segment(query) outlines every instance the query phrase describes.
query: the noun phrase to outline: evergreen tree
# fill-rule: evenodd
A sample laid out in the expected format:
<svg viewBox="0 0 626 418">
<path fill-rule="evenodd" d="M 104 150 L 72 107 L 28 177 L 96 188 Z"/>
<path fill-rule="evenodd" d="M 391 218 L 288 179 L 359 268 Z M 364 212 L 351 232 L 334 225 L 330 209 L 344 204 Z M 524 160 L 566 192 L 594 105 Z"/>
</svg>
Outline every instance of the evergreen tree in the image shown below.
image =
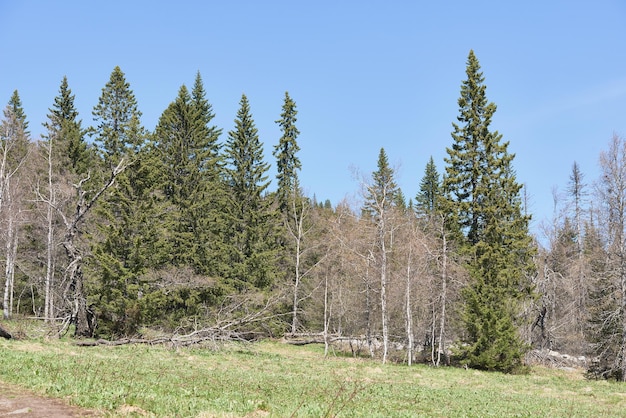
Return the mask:
<svg viewBox="0 0 626 418">
<path fill-rule="evenodd" d="M 394 170 L 390 167 L 387 155 L 384 148 L 380 148 L 377 166 L 377 171 L 372 173 L 372 183 L 367 189 L 365 205 L 364 208 L 366 212 L 373 216 L 388 210 L 398 203 L 398 195 L 402 193 L 396 183 Z"/>
<path fill-rule="evenodd" d="M 159 239 L 156 229 L 159 224 L 152 193 L 153 171 L 149 164 L 142 160 L 146 150 L 144 145 L 148 136 L 140 121 L 141 115 L 134 94 L 119 67 L 115 67 L 93 111 L 94 120 L 98 125 L 91 130 L 96 136 L 106 168 L 111 169 L 121 163 L 132 165 L 131 169 L 126 170 L 118 176 L 114 185 L 103 198 L 97 210 L 101 218 L 98 226 L 104 238 L 95 247 L 94 251 L 99 279 L 96 292 L 93 296 L 96 302 L 96 315 L 99 323 L 98 332 L 103 335 L 133 335 L 141 323 L 140 296 L 143 291 L 142 275 L 155 261 Z"/>
<path fill-rule="evenodd" d="M 12 95 L 8 103 L 9 108 L 16 119 L 21 125 L 23 127 L 23 131 L 26 136 L 30 136 L 30 132 L 28 130 L 28 122 L 22 104 L 21 99 L 19 95 L 18 90 L 15 90 Z"/>
<path fill-rule="evenodd" d="M 86 173 L 89 168 L 91 156 L 87 144 L 84 139 L 85 130 L 82 127 L 82 121 L 78 119 L 78 112 L 75 107 L 74 102 L 75 97 L 68 85 L 67 77 L 64 76 L 59 89 L 59 95 L 55 97 L 53 107 L 49 109 L 48 120 L 44 125 L 48 131 L 48 139 L 52 139 L 56 142 L 53 147 L 53 160 L 59 173 L 80 174 Z"/>
<path fill-rule="evenodd" d="M 527 347 L 520 338 L 516 322 L 522 302 L 531 295 L 528 275 L 532 268 L 532 240 L 528 233 L 528 217 L 523 215 L 520 194 L 521 186 L 517 182 L 511 165 L 514 155 L 507 152 L 508 142 L 502 142 L 500 133 L 490 131 L 491 120 L 497 105 L 487 102 L 485 81 L 474 53 L 470 51 L 466 69 L 467 79 L 462 83 L 461 96 L 458 101 L 460 113 L 454 126 L 452 147 L 447 149 L 448 156 L 443 188 L 447 198 L 446 206 L 453 212 L 451 219 L 458 223 L 455 229 L 464 233 L 463 245 L 468 256 L 468 266 L 471 282 L 463 291 L 465 303 L 463 318 L 466 330 L 466 344 L 459 351 L 465 363 L 472 367 L 489 370 L 512 371 L 520 366 Z"/>
<path fill-rule="evenodd" d="M 283 134 L 274 149 L 273 155 L 277 158 L 277 177 L 278 183 L 277 196 L 281 212 L 285 212 L 288 208 L 290 199 L 300 192 L 295 190 L 297 181 L 297 170 L 301 170 L 301 164 L 299 159 L 296 155 L 300 149 L 296 141 L 299 134 L 300 133 L 295 125 L 297 118 L 296 104 L 286 91 L 280 120 L 276 121 L 280 128 Z"/>
<path fill-rule="evenodd" d="M 271 284 L 277 275 L 275 260 L 276 252 L 276 238 L 274 229 L 277 222 L 276 215 L 271 206 L 271 201 L 265 197 L 264 193 L 269 185 L 267 173 L 269 166 L 263 159 L 263 149 L 251 114 L 247 97 L 242 95 L 234 129 L 228 133 L 225 153 L 228 166 L 226 172 L 227 183 L 230 189 L 230 193 L 227 211 L 230 234 L 226 241 L 229 260 L 228 270 L 225 275 L 241 288 L 250 285 L 263 288 Z"/>
<path fill-rule="evenodd" d="M 116 66 L 112 72 L 109 80 L 103 89 L 98 103 L 94 108 L 93 112 L 94 120 L 97 125 L 93 131 L 100 146 L 106 164 L 110 167 L 117 165 L 121 158 L 138 151 L 145 140 L 145 135 L 140 135 L 140 119 L 142 114 L 138 109 L 137 101 L 120 67 Z"/>
<path fill-rule="evenodd" d="M 426 215 L 430 215 L 437 210 L 437 204 L 441 194 L 441 187 L 439 175 L 432 156 L 431 156 L 426 166 L 423 178 L 420 183 L 420 190 L 416 197 L 416 209 L 419 214 Z"/>
<path fill-rule="evenodd" d="M 191 96 L 185 85 L 181 86 L 177 99 L 169 105 L 160 118 L 155 135 L 156 142 L 155 146 L 160 174 L 162 190 L 168 207 L 167 227 L 170 231 L 169 249 L 170 261 L 177 266 L 190 266 L 197 272 L 216 274 L 220 270 L 217 265 L 219 257 L 215 254 L 210 255 L 209 247 L 214 247 L 217 240 L 215 228 L 223 205 L 223 189 L 220 179 L 221 161 L 218 153 L 219 147 L 217 142 L 220 130 L 213 126 L 208 125 L 213 118 L 211 107 L 206 99 L 199 73 Z"/>
</svg>

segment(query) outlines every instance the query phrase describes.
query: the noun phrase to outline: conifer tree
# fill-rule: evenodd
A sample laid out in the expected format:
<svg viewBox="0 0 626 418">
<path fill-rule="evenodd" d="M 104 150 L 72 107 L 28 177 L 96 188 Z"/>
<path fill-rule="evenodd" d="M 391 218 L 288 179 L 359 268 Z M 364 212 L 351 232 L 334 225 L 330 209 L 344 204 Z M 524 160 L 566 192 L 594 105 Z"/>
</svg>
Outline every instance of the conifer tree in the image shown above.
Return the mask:
<svg viewBox="0 0 626 418">
<path fill-rule="evenodd" d="M 26 136 L 30 136 L 30 132 L 28 130 L 28 122 L 22 104 L 21 99 L 19 95 L 18 90 L 15 90 L 12 95 L 9 101 L 8 105 L 18 123 L 20 123 L 23 128 L 23 131 Z"/>
<path fill-rule="evenodd" d="M 437 209 L 437 203 L 441 194 L 441 187 L 439 174 L 438 172 L 432 156 L 431 156 L 426 166 L 423 178 L 420 183 L 420 190 L 416 197 L 416 209 L 419 214 L 426 215 L 432 215 Z"/>
<path fill-rule="evenodd" d="M 528 277 L 531 268 L 532 242 L 528 232 L 528 217 L 523 215 L 520 195 L 521 185 L 517 183 L 512 166 L 513 154 L 508 153 L 508 142 L 502 142 L 500 133 L 490 131 L 491 120 L 497 106 L 487 101 L 483 75 L 474 52 L 470 50 L 466 70 L 467 78 L 461 85 L 461 96 L 458 101 L 459 109 L 458 123 L 453 123 L 453 146 L 447 149 L 448 156 L 443 188 L 447 198 L 446 206 L 453 212 L 451 219 L 457 223 L 455 228 L 464 234 L 463 244 L 468 257 L 468 266 L 471 282 L 463 291 L 465 303 L 463 318 L 466 330 L 466 343 L 460 351 L 465 363 L 471 367 L 509 372 L 519 367 L 527 347 L 520 338 L 516 322 L 521 304 L 531 293 Z"/>
<path fill-rule="evenodd" d="M 296 154 L 300 149 L 296 141 L 299 134 L 300 133 L 295 124 L 297 120 L 297 115 L 296 104 L 286 91 L 280 120 L 275 121 L 279 124 L 282 134 L 279 143 L 275 146 L 273 154 L 277 159 L 277 177 L 278 183 L 277 196 L 279 204 L 279 209 L 284 213 L 289 206 L 289 202 L 292 197 L 299 193 L 296 187 L 298 172 L 301 168 L 301 163 Z"/>
<path fill-rule="evenodd" d="M 147 134 L 140 121 L 141 116 L 135 96 L 120 67 L 115 67 L 93 111 L 94 119 L 97 125 L 92 131 L 98 142 L 106 171 L 122 162 L 133 167 L 117 176 L 115 184 L 103 198 L 97 211 L 101 218 L 99 226 L 104 239 L 95 246 L 94 252 L 99 276 L 97 291 L 97 316 L 99 325 L 98 332 L 103 335 L 133 335 L 141 321 L 141 314 L 139 306 L 139 296 L 142 292 L 142 275 L 151 264 L 156 252 L 155 247 L 158 240 L 155 230 L 158 224 L 151 192 L 151 168 L 142 160 Z"/>
<path fill-rule="evenodd" d="M 75 97 L 69 87 L 68 81 L 66 76 L 64 76 L 59 89 L 59 95 L 55 97 L 53 107 L 49 109 L 48 120 L 44 125 L 48 131 L 48 141 L 53 135 L 55 143 L 53 147 L 53 160 L 56 166 L 56 170 L 61 174 L 82 174 L 86 173 L 89 167 L 91 158 L 86 141 L 84 139 L 85 130 L 82 127 L 82 121 L 78 119 L 78 112 L 75 107 L 74 103 Z"/>
<path fill-rule="evenodd" d="M 156 142 L 155 146 L 160 174 L 161 185 L 168 210 L 167 227 L 170 231 L 169 249 L 171 262 L 177 266 L 189 266 L 199 273 L 217 274 L 219 255 L 210 251 L 219 238 L 215 229 L 219 220 L 223 203 L 223 189 L 220 177 L 221 164 L 217 140 L 221 130 L 209 125 L 213 118 L 211 107 L 206 98 L 199 73 L 191 96 L 185 85 L 181 86 L 176 100 L 169 105 L 160 118 L 155 135 Z"/>
<path fill-rule="evenodd" d="M 258 132 L 251 114 L 247 97 L 242 95 L 234 129 L 229 132 L 225 150 L 227 166 L 226 173 L 227 184 L 230 190 L 227 212 L 230 235 L 226 239 L 229 263 L 226 275 L 236 286 L 243 288 L 250 285 L 260 288 L 266 287 L 273 282 L 277 274 L 275 261 L 276 251 L 275 227 L 277 220 L 270 201 L 264 194 L 270 184 L 267 173 L 269 166 L 263 159 L 263 148 L 258 136 Z"/>
<path fill-rule="evenodd" d="M 120 67 L 116 66 L 112 72 L 109 80 L 103 89 L 98 103 L 93 110 L 94 121 L 98 124 L 93 130 L 102 152 L 105 162 L 109 166 L 115 166 L 120 159 L 137 152 L 145 140 L 139 121 L 142 115 L 138 108 L 135 96 Z"/>
</svg>

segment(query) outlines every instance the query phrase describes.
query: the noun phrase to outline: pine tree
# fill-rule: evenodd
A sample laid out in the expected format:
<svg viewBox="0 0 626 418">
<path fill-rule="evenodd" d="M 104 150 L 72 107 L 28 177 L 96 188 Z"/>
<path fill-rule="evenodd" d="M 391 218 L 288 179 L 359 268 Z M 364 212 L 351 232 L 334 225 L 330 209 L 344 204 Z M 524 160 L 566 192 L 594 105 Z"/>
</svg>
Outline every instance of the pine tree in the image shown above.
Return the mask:
<svg viewBox="0 0 626 418">
<path fill-rule="evenodd" d="M 275 261 L 276 247 L 275 227 L 277 222 L 276 215 L 271 206 L 271 201 L 263 196 L 269 185 L 267 172 L 270 166 L 263 160 L 263 148 L 258 136 L 258 132 L 251 114 L 247 97 L 242 95 L 234 129 L 229 132 L 225 152 L 227 164 L 226 178 L 230 193 L 227 211 L 230 234 L 227 238 L 227 248 L 229 259 L 229 268 L 225 275 L 241 288 L 251 285 L 260 288 L 265 288 L 273 282 L 277 274 Z"/>
<path fill-rule="evenodd" d="M 521 185 L 517 183 L 511 163 L 515 155 L 508 153 L 508 142 L 502 142 L 500 133 L 490 131 L 491 120 L 496 110 L 496 105 L 487 101 L 483 75 L 474 52 L 470 51 L 466 69 L 467 79 L 462 83 L 461 96 L 458 101 L 460 112 L 458 124 L 454 123 L 453 146 L 447 149 L 446 170 L 443 187 L 447 200 L 446 205 L 452 212 L 451 219 L 458 223 L 455 229 L 465 233 L 463 243 L 468 259 L 468 269 L 472 282 L 462 291 L 465 302 L 463 318 L 466 330 L 466 344 L 459 352 L 468 366 L 483 369 L 510 372 L 521 366 L 523 356 L 527 348 L 519 336 L 516 320 L 519 316 L 520 304 L 532 294 L 527 276 L 532 269 L 531 258 L 533 252 L 532 241 L 528 233 L 528 217 L 523 215 L 520 195 Z"/>
<path fill-rule="evenodd" d="M 277 197 L 279 204 L 279 209 L 284 213 L 289 206 L 290 199 L 300 192 L 296 188 L 298 172 L 301 168 L 301 164 L 299 159 L 296 154 L 300 149 L 296 141 L 299 134 L 300 133 L 295 125 L 297 118 L 296 104 L 286 91 L 280 120 L 275 121 L 279 124 L 282 134 L 279 143 L 275 146 L 273 154 L 277 159 L 277 178 L 278 182 Z"/>
</svg>

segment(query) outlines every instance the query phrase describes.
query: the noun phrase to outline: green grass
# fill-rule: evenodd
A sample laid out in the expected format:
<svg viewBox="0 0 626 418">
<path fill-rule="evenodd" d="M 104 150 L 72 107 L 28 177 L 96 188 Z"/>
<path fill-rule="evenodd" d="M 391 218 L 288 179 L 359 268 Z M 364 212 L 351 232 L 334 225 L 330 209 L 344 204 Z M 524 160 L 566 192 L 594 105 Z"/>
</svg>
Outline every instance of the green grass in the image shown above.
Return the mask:
<svg viewBox="0 0 626 418">
<path fill-rule="evenodd" d="M 0 341 L 0 380 L 27 388 L 37 393 L 65 399 L 75 405 L 98 409 L 111 415 L 190 416 L 299 416 L 436 417 L 509 416 L 532 417 L 575 417 L 626 416 L 626 386 L 618 383 L 583 380 L 582 373 L 535 368 L 527 375 L 507 375 L 452 368 L 432 368 L 427 366 L 383 365 L 375 361 L 339 357 L 323 358 L 322 348 L 318 346 L 295 347 L 275 342 L 225 346 L 222 350 L 199 349 L 170 349 L 159 346 L 77 347 L 70 341 L 47 340 Z"/>
</svg>

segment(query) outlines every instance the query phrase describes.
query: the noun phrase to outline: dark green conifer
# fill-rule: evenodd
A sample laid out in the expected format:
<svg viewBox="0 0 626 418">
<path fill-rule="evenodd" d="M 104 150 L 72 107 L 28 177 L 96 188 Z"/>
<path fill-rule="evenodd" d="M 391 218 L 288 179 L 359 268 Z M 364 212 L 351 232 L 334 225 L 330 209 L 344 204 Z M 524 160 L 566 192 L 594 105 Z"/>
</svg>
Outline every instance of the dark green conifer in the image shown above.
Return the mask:
<svg viewBox="0 0 626 418">
<path fill-rule="evenodd" d="M 15 90 L 12 95 L 9 101 L 8 105 L 15 117 L 19 122 L 23 128 L 23 131 L 26 136 L 30 136 L 30 132 L 28 130 L 28 122 L 22 104 L 21 99 L 19 95 L 18 90 Z"/>
<path fill-rule="evenodd" d="M 94 119 L 97 125 L 92 131 L 104 163 L 103 176 L 108 177 L 109 170 L 121 163 L 129 168 L 117 176 L 115 184 L 102 199 L 96 213 L 100 216 L 99 226 L 103 239 L 94 248 L 98 281 L 93 297 L 97 300 L 96 309 L 99 326 L 97 332 L 101 335 L 112 336 L 133 335 L 142 322 L 142 316 L 140 299 L 145 290 L 144 273 L 155 264 L 159 246 L 158 219 L 152 189 L 154 178 L 152 167 L 144 159 L 147 134 L 140 121 L 141 115 L 134 94 L 119 67 L 115 67 L 93 111 Z"/>
<path fill-rule="evenodd" d="M 279 209 L 284 213 L 289 206 L 289 201 L 301 192 L 296 187 L 298 172 L 301 168 L 301 164 L 299 159 L 296 154 L 300 149 L 296 141 L 299 134 L 300 133 L 295 124 L 297 120 L 297 115 L 296 104 L 286 91 L 280 120 L 275 121 L 279 124 L 282 134 L 279 143 L 275 146 L 273 154 L 277 159 L 277 178 L 278 182 L 277 197 L 279 204 Z"/>
<path fill-rule="evenodd" d="M 437 210 L 438 201 L 441 195 L 441 184 L 439 174 L 438 172 L 432 156 L 431 156 L 426 166 L 423 178 L 420 183 L 420 190 L 416 197 L 415 207 L 418 214 L 426 216 L 430 215 Z"/>
<path fill-rule="evenodd" d="M 462 244 L 468 257 L 468 268 L 471 280 L 463 292 L 465 307 L 462 317 L 466 330 L 465 346 L 459 351 L 465 363 L 474 368 L 510 372 L 521 366 L 523 357 L 527 347 L 519 336 L 517 320 L 523 301 L 531 296 L 529 279 L 533 250 L 532 241 L 528 233 L 529 217 L 523 215 L 520 194 L 521 186 L 516 180 L 512 166 L 513 154 L 508 153 L 508 142 L 502 142 L 500 133 L 490 131 L 491 120 L 497 106 L 487 101 L 483 76 L 474 53 L 470 51 L 466 69 L 467 79 L 462 83 L 461 96 L 458 101 L 460 113 L 454 126 L 452 147 L 447 149 L 448 156 L 443 188 L 447 198 L 446 207 L 452 213 L 450 219 L 457 223 L 453 230 L 459 230 L 465 235 Z"/>
<path fill-rule="evenodd" d="M 270 201 L 265 194 L 269 184 L 267 172 L 270 166 L 263 160 L 263 148 L 258 136 L 258 132 L 251 114 L 247 97 L 242 95 L 234 129 L 229 132 L 225 152 L 227 164 L 226 175 L 227 184 L 230 190 L 227 212 L 230 233 L 226 238 L 229 261 L 226 276 L 234 282 L 236 286 L 245 287 L 250 285 L 260 288 L 268 287 L 276 278 L 276 235 L 275 228 L 278 220 Z"/>
<path fill-rule="evenodd" d="M 220 176 L 222 165 L 218 141 L 221 130 L 210 124 L 214 116 L 210 105 L 206 98 L 200 75 L 198 74 L 191 96 L 185 85 L 181 86 L 177 99 L 169 105 L 160 118 L 155 135 L 155 148 L 167 213 L 167 227 L 170 231 L 170 260 L 175 266 L 191 266 L 196 272 L 217 275 L 221 267 L 219 254 L 215 253 L 223 226 L 220 220 L 224 202 L 224 189 Z"/>
<path fill-rule="evenodd" d="M 89 170 L 91 155 L 84 137 L 85 131 L 82 127 L 82 121 L 78 119 L 78 112 L 75 107 L 74 102 L 75 97 L 69 87 L 67 77 L 64 76 L 59 89 L 59 95 L 55 97 L 53 107 L 49 109 L 48 120 L 44 125 L 48 131 L 47 137 L 53 139 L 53 161 L 60 174 L 66 173 L 75 174 L 84 174 Z"/>
<path fill-rule="evenodd" d="M 114 166 L 129 153 L 136 153 L 146 140 L 142 132 L 137 132 L 140 125 L 139 121 L 142 115 L 138 108 L 137 101 L 120 67 L 116 66 L 111 74 L 110 79 L 103 89 L 98 103 L 94 108 L 93 112 L 94 120 L 97 125 L 93 130 L 96 142 L 100 143 L 100 149 L 103 153 L 105 163 L 109 166 Z"/>
</svg>

